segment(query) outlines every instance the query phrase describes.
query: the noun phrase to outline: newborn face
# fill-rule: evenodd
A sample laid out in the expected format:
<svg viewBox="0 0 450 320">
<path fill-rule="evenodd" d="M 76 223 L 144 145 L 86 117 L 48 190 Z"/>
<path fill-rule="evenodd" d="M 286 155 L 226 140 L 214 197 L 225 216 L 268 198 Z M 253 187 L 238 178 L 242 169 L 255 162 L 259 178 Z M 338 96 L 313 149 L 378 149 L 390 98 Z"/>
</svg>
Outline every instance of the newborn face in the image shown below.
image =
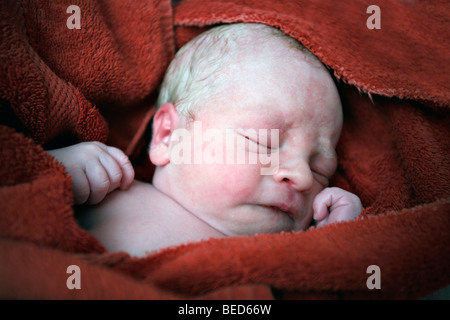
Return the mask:
<svg viewBox="0 0 450 320">
<path fill-rule="evenodd" d="M 245 140 L 245 154 L 267 152 L 278 156 L 279 162 L 271 175 L 261 175 L 261 168 L 266 167 L 259 162 L 255 164 L 246 163 L 200 164 L 173 164 L 172 177 L 178 177 L 170 187 L 173 198 L 190 211 L 226 235 L 250 235 L 260 233 L 274 233 L 283 231 L 302 230 L 308 227 L 312 218 L 312 201 L 317 194 L 328 185 L 328 181 L 335 171 L 337 162 L 334 149 L 339 137 L 342 125 L 342 114 L 340 100 L 332 79 L 322 65 L 312 65 L 304 59 L 303 54 L 291 50 L 289 55 L 274 54 L 269 57 L 244 56 L 225 70 L 227 81 L 222 91 L 207 102 L 195 115 L 195 121 L 200 121 L 203 132 L 214 129 L 232 136 L 233 141 Z M 245 135 L 249 128 L 258 132 L 265 128 L 270 136 L 270 129 L 278 129 L 279 141 L 261 142 L 258 137 Z M 225 155 L 224 141 L 202 141 L 202 150 L 223 149 Z M 195 139 L 194 125 L 190 125 L 187 128 Z"/>
</svg>

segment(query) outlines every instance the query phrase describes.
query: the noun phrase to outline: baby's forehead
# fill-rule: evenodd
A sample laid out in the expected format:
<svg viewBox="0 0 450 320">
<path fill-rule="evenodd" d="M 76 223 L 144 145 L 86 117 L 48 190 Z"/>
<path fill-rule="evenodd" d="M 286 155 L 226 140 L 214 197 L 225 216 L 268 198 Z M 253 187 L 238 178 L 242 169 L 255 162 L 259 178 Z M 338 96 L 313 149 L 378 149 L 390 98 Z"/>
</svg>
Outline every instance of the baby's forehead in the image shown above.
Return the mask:
<svg viewBox="0 0 450 320">
<path fill-rule="evenodd" d="M 317 58 L 301 46 L 298 41 L 283 34 L 278 30 L 269 30 L 255 26 L 243 27 L 246 31 L 232 41 L 226 41 L 222 39 L 215 39 L 215 34 L 207 34 L 203 40 L 198 43 L 199 47 L 208 49 L 201 54 L 193 54 L 193 59 L 201 59 L 197 67 L 203 70 L 196 79 L 205 79 L 209 82 L 202 80 L 200 86 L 206 90 L 197 102 L 200 108 L 206 102 L 219 98 L 221 101 L 220 105 L 233 103 L 248 109 L 250 102 L 267 115 L 272 108 L 275 113 L 279 112 L 280 99 L 284 96 L 292 96 L 298 100 L 300 96 L 299 92 L 304 92 L 307 100 L 303 107 L 305 112 L 320 99 L 327 95 L 328 91 L 333 91 L 334 83 L 329 73 Z M 289 120 L 290 115 L 283 113 L 280 115 Z M 311 81 L 314 77 L 321 81 Z M 333 110 L 326 113 L 336 112 Z"/>
<path fill-rule="evenodd" d="M 260 79 L 240 79 L 226 88 L 217 100 L 213 99 L 208 107 L 216 113 L 215 117 L 228 119 L 235 124 L 244 128 L 252 128 L 279 129 L 281 133 L 293 127 L 303 127 L 310 131 L 314 131 L 316 127 L 320 127 L 325 136 L 332 137 L 339 135 L 343 114 L 339 96 L 330 75 L 322 75 L 318 77 L 305 78 L 300 85 L 295 85 L 290 87 L 291 81 L 287 84 L 281 83 L 281 79 L 273 78 L 266 82 Z M 271 83 L 270 80 L 277 81 L 279 85 Z M 321 77 L 330 77 L 325 79 Z"/>
<path fill-rule="evenodd" d="M 322 66 L 322 64 L 317 57 L 308 50 L 297 40 L 289 36 L 282 33 L 281 31 L 272 28 L 269 30 L 257 30 L 248 34 L 246 37 L 238 38 L 234 47 L 234 52 L 238 58 L 247 57 L 263 57 L 267 59 L 281 58 L 287 55 L 296 55 L 297 58 L 303 61 L 307 62 L 313 66 L 318 67 Z"/>
<path fill-rule="evenodd" d="M 236 83 L 244 88 L 256 82 L 266 86 L 266 90 L 277 91 L 281 94 L 289 95 L 298 93 L 298 91 L 307 88 L 312 95 L 315 91 L 323 93 L 331 88 L 334 90 L 335 86 L 333 79 L 322 63 L 315 57 L 299 49 L 290 47 L 281 47 L 276 43 L 268 43 L 264 49 L 256 50 L 252 47 L 248 50 L 244 47 L 240 48 L 221 69 L 224 80 L 222 83 L 225 85 L 232 83 Z M 320 82 L 315 81 L 313 85 L 304 86 L 313 79 L 320 79 Z M 279 81 L 279 80 L 295 78 L 295 82 Z M 297 85 L 303 83 L 301 87 Z"/>
</svg>

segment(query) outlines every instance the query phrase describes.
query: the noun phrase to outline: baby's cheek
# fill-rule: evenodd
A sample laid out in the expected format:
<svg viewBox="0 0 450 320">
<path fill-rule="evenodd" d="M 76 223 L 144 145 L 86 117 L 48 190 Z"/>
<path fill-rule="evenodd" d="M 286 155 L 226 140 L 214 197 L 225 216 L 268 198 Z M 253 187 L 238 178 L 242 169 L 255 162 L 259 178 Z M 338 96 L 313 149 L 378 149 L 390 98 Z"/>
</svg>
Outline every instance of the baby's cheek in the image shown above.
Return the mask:
<svg viewBox="0 0 450 320">
<path fill-rule="evenodd" d="M 209 174 L 211 178 L 210 182 L 212 183 L 209 185 L 214 187 L 220 197 L 227 198 L 231 201 L 244 200 L 249 198 L 255 191 L 260 180 L 259 170 L 260 169 L 253 165 L 241 164 L 228 164 L 224 165 L 211 166 Z"/>
</svg>

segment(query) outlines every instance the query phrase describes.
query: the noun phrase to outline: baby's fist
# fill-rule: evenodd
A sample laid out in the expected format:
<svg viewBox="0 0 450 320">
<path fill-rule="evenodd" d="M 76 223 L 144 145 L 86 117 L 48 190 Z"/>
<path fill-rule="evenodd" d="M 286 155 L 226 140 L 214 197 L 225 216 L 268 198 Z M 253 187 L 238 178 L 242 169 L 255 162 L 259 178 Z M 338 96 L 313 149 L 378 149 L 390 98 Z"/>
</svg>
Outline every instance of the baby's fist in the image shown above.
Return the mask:
<svg viewBox="0 0 450 320">
<path fill-rule="evenodd" d="M 99 142 L 83 142 L 64 148 L 48 151 L 51 154 L 57 158 L 66 167 L 66 171 L 72 176 L 73 184 L 73 191 L 75 204 L 81 204 L 85 203 L 92 204 L 97 204 L 110 192 L 118 188 L 125 189 L 129 187 L 134 179 L 134 170 L 127 156 L 121 150 L 111 146 L 107 146 Z"/>
<path fill-rule="evenodd" d="M 313 202 L 313 208 L 314 212 L 313 219 L 315 220 L 316 226 L 322 226 L 330 223 L 342 221 L 347 221 L 355 218 L 362 212 L 362 205 L 358 196 L 337 187 L 332 187 L 330 188 L 326 188 L 319 193 L 315 198 Z"/>
</svg>

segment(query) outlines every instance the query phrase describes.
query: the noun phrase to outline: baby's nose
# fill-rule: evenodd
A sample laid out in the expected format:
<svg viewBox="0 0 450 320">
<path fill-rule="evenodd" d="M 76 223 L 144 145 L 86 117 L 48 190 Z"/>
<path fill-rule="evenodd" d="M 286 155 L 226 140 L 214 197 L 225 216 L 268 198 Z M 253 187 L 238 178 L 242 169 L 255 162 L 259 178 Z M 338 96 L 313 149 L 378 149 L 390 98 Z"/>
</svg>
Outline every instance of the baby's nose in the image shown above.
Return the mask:
<svg viewBox="0 0 450 320">
<path fill-rule="evenodd" d="M 300 161 L 295 164 L 296 165 L 281 167 L 273 174 L 273 178 L 279 183 L 285 183 L 293 188 L 298 191 L 307 191 L 312 187 L 314 179 L 312 172 L 309 165 L 306 161 Z"/>
</svg>

